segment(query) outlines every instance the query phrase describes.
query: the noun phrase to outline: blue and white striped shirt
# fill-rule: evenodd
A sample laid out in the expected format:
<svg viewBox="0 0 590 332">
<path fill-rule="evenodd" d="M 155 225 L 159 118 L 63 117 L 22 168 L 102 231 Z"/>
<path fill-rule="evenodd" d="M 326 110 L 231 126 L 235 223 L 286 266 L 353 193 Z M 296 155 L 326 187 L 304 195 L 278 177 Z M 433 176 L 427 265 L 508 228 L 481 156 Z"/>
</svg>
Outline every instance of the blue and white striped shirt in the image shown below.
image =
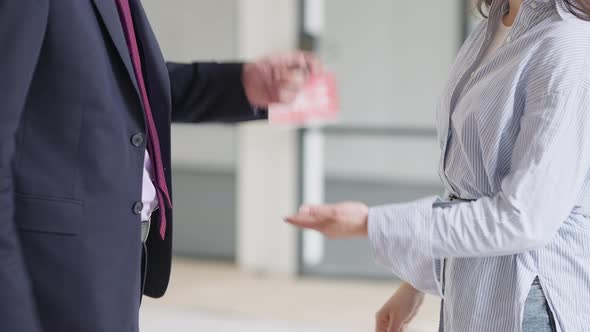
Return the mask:
<svg viewBox="0 0 590 332">
<path fill-rule="evenodd" d="M 568 13 L 562 0 L 525 0 L 506 42 L 484 64 L 480 62 L 508 6 L 508 0 L 494 0 L 489 19 L 481 23 L 464 44 L 453 67 L 449 84 L 437 113 L 438 138 L 442 152 L 439 174 L 448 193 L 474 202 L 454 202 L 438 197 L 430 197 L 414 202 L 371 208 L 369 215 L 369 234 L 376 260 L 419 289 L 441 295 L 444 281 L 444 330 L 450 332 L 490 332 L 521 331 L 524 304 L 534 278 L 539 277 L 560 332 L 590 331 L 590 24 Z M 442 276 L 442 260 L 446 267 Z"/>
</svg>

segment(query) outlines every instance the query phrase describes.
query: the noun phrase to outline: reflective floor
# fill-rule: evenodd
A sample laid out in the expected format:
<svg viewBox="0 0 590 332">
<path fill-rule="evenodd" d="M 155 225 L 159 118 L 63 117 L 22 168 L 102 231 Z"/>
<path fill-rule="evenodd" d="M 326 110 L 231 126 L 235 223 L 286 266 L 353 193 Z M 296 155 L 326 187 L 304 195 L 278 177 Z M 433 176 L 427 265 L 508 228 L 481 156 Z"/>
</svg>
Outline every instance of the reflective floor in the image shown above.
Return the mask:
<svg viewBox="0 0 590 332">
<path fill-rule="evenodd" d="M 162 300 L 144 299 L 140 318 L 141 322 L 142 332 L 160 332 L 164 331 L 185 332 L 272 332 L 359 332 L 374 331 L 373 315 L 396 288 L 396 283 L 369 281 L 352 281 L 302 278 L 289 278 L 241 272 L 230 264 L 207 263 L 176 259 L 173 269 L 173 275 L 167 295 Z M 439 303 L 436 298 L 428 297 L 421 311 L 407 332 L 433 332 L 437 330 Z"/>
</svg>

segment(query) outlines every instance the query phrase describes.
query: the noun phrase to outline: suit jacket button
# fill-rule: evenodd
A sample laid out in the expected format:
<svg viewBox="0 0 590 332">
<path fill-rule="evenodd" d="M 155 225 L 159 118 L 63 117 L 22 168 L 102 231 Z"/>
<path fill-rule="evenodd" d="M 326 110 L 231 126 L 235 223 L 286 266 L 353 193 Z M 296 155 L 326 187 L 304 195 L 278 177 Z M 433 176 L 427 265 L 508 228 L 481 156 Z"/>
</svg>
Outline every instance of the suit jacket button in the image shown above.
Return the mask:
<svg viewBox="0 0 590 332">
<path fill-rule="evenodd" d="M 138 147 L 142 146 L 145 140 L 145 135 L 142 133 L 136 133 L 138 134 L 134 134 L 131 138 L 131 142 L 133 146 Z"/>
<path fill-rule="evenodd" d="M 133 213 L 136 215 L 140 215 L 142 211 L 144 206 L 142 202 L 135 202 L 133 206 Z"/>
</svg>

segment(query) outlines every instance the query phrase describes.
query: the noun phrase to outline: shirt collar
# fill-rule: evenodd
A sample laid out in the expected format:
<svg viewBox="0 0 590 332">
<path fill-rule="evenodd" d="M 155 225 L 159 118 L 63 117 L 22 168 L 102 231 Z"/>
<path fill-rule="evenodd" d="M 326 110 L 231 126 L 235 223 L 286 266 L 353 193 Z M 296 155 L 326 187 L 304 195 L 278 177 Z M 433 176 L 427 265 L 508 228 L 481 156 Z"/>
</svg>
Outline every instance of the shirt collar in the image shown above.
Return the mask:
<svg viewBox="0 0 590 332">
<path fill-rule="evenodd" d="M 568 9 L 564 1 L 562 0 L 534 0 L 535 1 L 542 3 L 554 3 L 557 11 L 561 18 L 563 19 L 574 16 Z M 529 1 L 533 1 L 533 0 L 529 0 Z"/>
<path fill-rule="evenodd" d="M 533 3 L 542 4 L 554 4 L 555 6 L 554 8 L 558 13 L 562 19 L 564 19 L 573 16 L 567 7 L 563 0 L 523 0 L 523 6 L 532 5 Z M 492 9 L 496 3 L 498 9 L 507 10 L 509 2 L 509 0 L 501 0 L 492 2 Z"/>
</svg>

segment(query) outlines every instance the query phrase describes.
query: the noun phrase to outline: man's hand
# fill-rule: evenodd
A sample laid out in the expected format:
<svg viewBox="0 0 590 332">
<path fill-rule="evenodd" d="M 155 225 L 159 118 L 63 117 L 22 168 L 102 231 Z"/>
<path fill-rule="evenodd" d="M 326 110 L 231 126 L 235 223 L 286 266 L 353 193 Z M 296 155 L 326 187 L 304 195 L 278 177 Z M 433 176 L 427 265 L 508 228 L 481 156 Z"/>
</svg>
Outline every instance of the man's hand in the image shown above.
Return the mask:
<svg viewBox="0 0 590 332">
<path fill-rule="evenodd" d="M 309 76 L 319 74 L 322 70 L 320 61 L 314 56 L 308 53 L 297 51 L 288 53 L 272 55 L 253 63 L 248 63 L 244 65 L 242 79 L 246 95 L 251 104 L 258 107 L 268 107 L 269 104 L 276 103 L 289 103 L 294 100 L 298 92 L 302 90 Z"/>
<path fill-rule="evenodd" d="M 376 317 L 376 332 L 404 332 L 405 327 L 416 315 L 424 299 L 424 294 L 421 292 L 415 289 L 408 283 L 404 283 L 383 306 L 377 314 Z"/>
<path fill-rule="evenodd" d="M 367 224 L 368 212 L 368 208 L 364 203 L 350 202 L 331 205 L 313 206 L 302 206 L 299 213 L 290 217 L 286 218 L 287 222 L 298 227 L 319 231 L 329 238 L 340 238 L 363 237 L 368 236 L 368 228 Z"/>
</svg>

